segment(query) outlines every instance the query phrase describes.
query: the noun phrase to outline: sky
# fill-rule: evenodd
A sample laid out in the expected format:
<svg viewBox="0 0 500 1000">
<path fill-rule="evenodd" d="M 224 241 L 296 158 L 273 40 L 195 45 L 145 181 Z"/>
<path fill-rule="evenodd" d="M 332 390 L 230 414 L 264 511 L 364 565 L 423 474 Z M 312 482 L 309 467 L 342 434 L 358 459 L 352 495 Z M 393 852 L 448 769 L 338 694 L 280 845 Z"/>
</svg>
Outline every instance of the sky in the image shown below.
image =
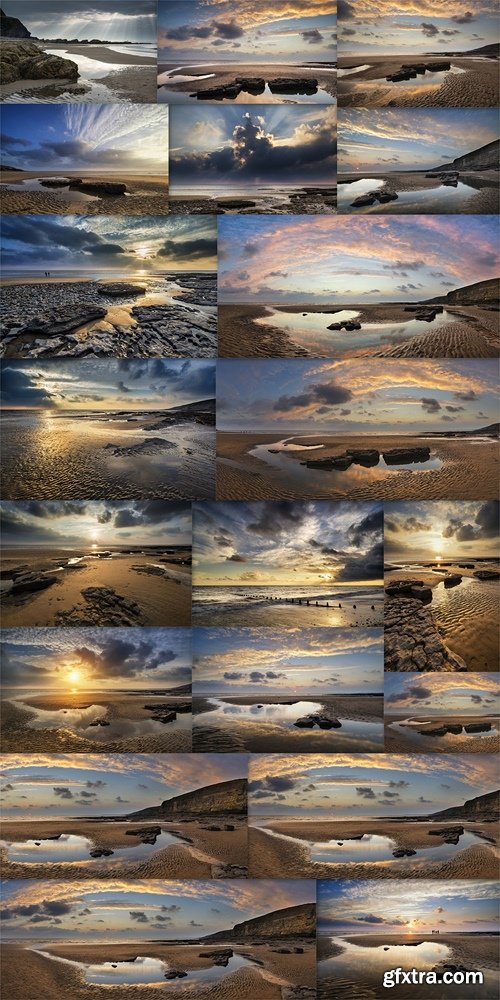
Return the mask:
<svg viewBox="0 0 500 1000">
<path fill-rule="evenodd" d="M 466 800 L 498 788 L 498 775 L 494 756 L 490 754 L 422 755 L 360 754 L 338 753 L 285 756 L 281 755 L 253 755 L 249 761 L 249 815 L 255 823 L 259 817 L 276 816 L 295 818 L 327 818 L 333 820 L 370 817 L 424 816 L 461 804 Z"/>
<path fill-rule="evenodd" d="M 222 693 L 233 696 L 266 694 L 319 695 L 333 692 L 337 695 L 355 693 L 370 694 L 383 691 L 383 639 L 380 630 L 368 629 L 342 629 L 333 628 L 293 629 L 288 631 L 269 629 L 198 628 L 193 631 L 193 695 L 206 695 Z"/>
<path fill-rule="evenodd" d="M 14 755 L 5 756 L 1 777 L 2 817 L 7 820 L 53 820 L 59 818 L 109 816 L 119 817 L 144 808 L 158 805 L 165 800 L 201 787 L 237 778 L 247 778 L 246 755 L 208 754 L 103 755 L 99 754 L 57 755 Z"/>
<path fill-rule="evenodd" d="M 379 302 L 401 300 L 416 300 L 445 295 L 452 289 L 477 281 L 496 277 L 500 271 L 497 249 L 497 219 L 493 216 L 334 216 L 249 216 L 227 215 L 219 217 L 219 299 L 220 303 L 314 304 Z"/>
<path fill-rule="evenodd" d="M 272 3 L 252 0 L 181 0 L 175 3 L 170 0 L 160 0 L 158 15 L 158 45 L 160 62 L 172 61 L 176 63 L 188 61 L 204 62 L 210 60 L 260 63 L 264 60 L 276 64 L 315 61 L 336 62 L 336 18 L 333 5 L 316 0 L 309 2 L 305 0 L 278 0 Z"/>
<path fill-rule="evenodd" d="M 499 553 L 498 535 L 499 531 L 499 503 L 495 501 L 460 501 L 414 502 L 389 503 L 385 504 L 385 550 L 386 560 L 395 562 L 437 559 L 446 560 L 464 558 L 496 557 Z"/>
<path fill-rule="evenodd" d="M 19 18 L 33 37 L 49 39 L 59 38 L 85 40 L 99 39 L 105 41 L 152 42 L 156 40 L 156 0 L 5 0 L 1 6 L 6 15 Z"/>
<path fill-rule="evenodd" d="M 186 502 L 168 502 L 161 500 L 139 501 L 39 501 L 34 500 L 16 502 L 0 501 L 1 529 L 4 546 L 40 547 L 61 550 L 107 549 L 116 546 L 191 546 L 191 513 L 190 504 Z"/>
<path fill-rule="evenodd" d="M 36 104 L 7 105 L 2 114 L 2 162 L 6 165 L 29 171 L 49 171 L 55 176 L 69 170 L 99 175 L 108 173 L 118 178 L 129 173 L 143 175 L 161 175 L 166 179 L 168 171 L 168 109 L 160 106 L 139 104 L 108 105 L 82 104 Z"/>
<path fill-rule="evenodd" d="M 193 504 L 193 584 L 206 586 L 265 585 L 297 586 L 335 584 L 374 584 L 380 581 L 383 571 L 382 512 L 380 503 L 332 503 L 328 501 L 280 502 L 226 502 Z"/>
<path fill-rule="evenodd" d="M 217 263 L 217 235 L 215 218 L 208 216 L 80 216 L 20 215 L 3 217 L 0 245 L 0 258 L 4 272 L 15 271 L 56 270 L 96 273 L 114 271 L 118 274 L 132 274 L 139 277 L 163 271 L 184 271 L 215 270 Z"/>
<path fill-rule="evenodd" d="M 260 106 L 257 111 L 236 106 L 206 106 L 200 108 L 193 106 L 171 106 L 170 112 L 170 192 L 193 186 L 222 185 L 249 189 L 254 185 L 274 185 L 279 190 L 288 186 L 302 186 L 306 183 L 334 185 L 336 174 L 336 109 L 329 107 L 295 105 Z"/>
<path fill-rule="evenodd" d="M 480 716 L 500 712 L 500 674 L 470 673 L 432 673 L 423 675 L 408 673 L 388 673 L 384 676 L 385 700 L 385 713 L 395 715 L 406 713 L 410 715 L 439 716 L 445 715 L 454 716 Z"/>
<path fill-rule="evenodd" d="M 111 881 L 59 882 L 28 879 L 3 881 L 3 903 L 0 910 L 5 938 L 23 939 L 38 938 L 94 943 L 98 934 L 100 942 L 199 938 L 205 935 L 231 928 L 237 923 L 285 907 L 315 902 L 315 882 L 308 880 L 253 880 L 171 881 L 115 879 Z"/>
<path fill-rule="evenodd" d="M 222 431 L 282 432 L 286 434 L 308 433 L 371 434 L 382 433 L 397 434 L 474 429 L 498 420 L 496 362 L 481 360 L 368 360 L 313 361 L 293 358 L 285 361 L 261 359 L 219 360 L 217 367 L 217 427 Z"/>
<path fill-rule="evenodd" d="M 457 157 L 472 151 L 498 139 L 499 134 L 497 109 L 450 109 L 440 108 L 430 110 L 414 109 L 410 111 L 389 109 L 343 110 L 338 113 L 338 172 L 373 170 L 386 171 L 431 169 L 450 162 Z"/>
<path fill-rule="evenodd" d="M 104 684 L 106 691 L 141 691 L 176 688 L 191 682 L 191 637 L 188 629 L 178 628 L 48 628 L 40 629 L 23 628 L 2 630 L 1 654 L 3 691 L 17 696 L 69 692 L 78 694 L 87 691 L 101 691 Z"/>
<path fill-rule="evenodd" d="M 118 410 L 133 411 L 163 410 L 215 396 L 215 364 L 211 361 L 166 359 L 95 359 L 90 360 L 36 361 L 10 361 L 2 368 L 2 383 L 1 404 L 6 409 L 29 409 L 63 411 L 89 411 L 98 412 Z"/>
<path fill-rule="evenodd" d="M 380 881 L 331 880 L 318 882 L 318 913 L 319 933 L 335 935 L 375 934 L 401 934 L 430 933 L 434 930 L 451 933 L 498 932 L 497 889 L 495 882 L 484 880 L 411 881 L 411 892 L 406 881 L 384 879 Z"/>
<path fill-rule="evenodd" d="M 405 55 L 437 52 L 442 53 L 475 49 L 498 40 L 497 6 L 494 0 L 443 0 L 437 6 L 434 0 L 348 0 L 337 0 L 339 30 L 338 57 L 356 54 L 370 55 L 395 53 Z"/>
</svg>

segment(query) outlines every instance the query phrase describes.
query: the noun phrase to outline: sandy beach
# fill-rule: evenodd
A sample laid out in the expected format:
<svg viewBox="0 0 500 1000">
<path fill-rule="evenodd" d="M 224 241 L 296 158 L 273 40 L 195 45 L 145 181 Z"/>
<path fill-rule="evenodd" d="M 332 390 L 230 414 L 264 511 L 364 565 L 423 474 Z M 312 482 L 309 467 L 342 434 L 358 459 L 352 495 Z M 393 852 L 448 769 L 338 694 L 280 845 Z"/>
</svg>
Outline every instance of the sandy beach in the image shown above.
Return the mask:
<svg viewBox="0 0 500 1000">
<path fill-rule="evenodd" d="M 382 978 L 380 962 L 371 959 L 370 949 L 388 949 L 392 946 L 417 945 L 424 943 L 437 944 L 436 937 L 426 934 L 391 934 L 352 935 L 344 938 L 326 939 L 320 938 L 318 942 L 319 953 L 324 954 L 325 958 L 342 955 L 347 945 L 351 944 L 362 947 L 364 951 L 340 971 L 320 961 L 318 972 L 318 1000 L 331 1000 L 332 995 L 339 1000 L 366 1000 L 376 996 L 375 991 L 380 989 Z M 474 932 L 470 933 L 448 933 L 444 931 L 439 933 L 438 943 L 450 949 L 445 960 L 472 970 L 480 970 L 487 975 L 488 983 L 479 988 L 485 1000 L 493 1000 L 496 994 L 496 976 L 498 968 L 498 937 L 494 934 Z M 477 991 L 477 986 L 451 984 L 447 987 L 423 985 L 419 987 L 400 985 L 392 991 L 399 1000 L 416 1000 L 444 998 L 448 1000 L 465 1000 L 473 996 L 472 990 Z M 411 962 L 411 946 L 408 950 L 408 967 Z M 431 959 L 427 968 L 432 969 L 435 964 Z"/>
<path fill-rule="evenodd" d="M 217 349 L 217 276 L 209 272 L 176 272 L 148 275 L 118 273 L 115 279 L 91 277 L 83 273 L 74 277 L 4 277 L 2 283 L 2 321 L 3 335 L 0 352 L 4 357 L 85 357 L 91 355 L 122 357 L 214 357 Z"/>
<path fill-rule="evenodd" d="M 383 699 L 381 695 L 310 695 L 311 702 L 320 704 L 319 713 L 327 719 L 343 720 L 340 728 L 310 729 L 295 728 L 291 722 L 285 723 L 271 717 L 259 717 L 255 706 L 277 705 L 289 706 L 292 719 L 295 705 L 299 705 L 295 711 L 297 719 L 304 714 L 304 700 L 291 697 L 263 695 L 258 697 L 223 695 L 216 696 L 229 705 L 250 707 L 255 714 L 244 718 L 230 714 L 222 716 L 219 711 L 214 717 L 213 706 L 205 699 L 196 697 L 193 702 L 193 750 L 203 752 L 219 752 L 286 753 L 360 751 L 370 752 L 384 750 L 380 726 L 383 709 Z M 356 733 L 350 732 L 349 721 L 368 724 L 364 732 L 362 726 L 356 727 Z M 378 726 L 377 733 L 373 733 L 373 725 Z"/>
<path fill-rule="evenodd" d="M 499 102 L 498 59 L 470 56 L 446 56 L 444 61 L 451 62 L 452 67 L 463 72 L 425 73 L 408 82 L 398 83 L 387 81 L 386 77 L 399 71 L 403 63 L 433 63 L 442 62 L 444 58 L 427 53 L 396 55 L 369 54 L 356 57 L 339 55 L 337 68 L 342 71 L 359 67 L 359 71 L 345 76 L 339 75 L 337 85 L 339 107 L 453 107 L 496 107 Z"/>
<path fill-rule="evenodd" d="M 3 569 L 2 615 L 4 627 L 70 625 L 190 625 L 191 577 L 189 562 L 182 564 L 166 550 L 154 550 L 150 553 L 115 553 L 110 557 L 98 558 L 87 550 L 67 552 L 52 550 L 46 552 L 6 549 L 4 554 Z M 19 571 L 24 565 L 34 572 L 55 576 L 55 581 L 43 589 L 23 591 L 13 594 L 9 593 L 9 574 Z M 66 565 L 70 556 L 83 561 L 70 566 Z M 186 549 L 185 558 L 189 560 L 190 554 Z"/>
<path fill-rule="evenodd" d="M 261 193 L 250 185 L 239 193 L 225 194 L 221 184 L 221 192 L 208 197 L 201 194 L 201 185 L 199 193 L 183 191 L 180 185 L 171 184 L 169 191 L 170 212 L 178 215 L 191 214 L 232 214 L 247 215 L 260 214 L 335 215 L 337 210 L 337 197 L 336 188 L 333 184 L 321 186 L 318 185 L 287 190 L 278 188 Z"/>
<path fill-rule="evenodd" d="M 77 693 L 72 692 L 5 698 L 0 703 L 2 726 L 2 751 L 7 752 L 81 752 L 106 753 L 138 752 L 171 753 L 191 751 L 191 714 L 190 697 L 145 691 L 131 694 L 108 694 L 91 690 Z M 165 717 L 173 712 L 176 716 L 168 722 L 155 721 L 155 716 L 161 714 Z"/>
<path fill-rule="evenodd" d="M 424 752 L 455 753 L 500 753 L 500 718 L 493 715 L 424 715 L 411 715 L 411 726 L 407 715 L 390 715 L 386 713 L 384 735 L 385 751 L 392 753 Z M 440 736 L 425 735 L 427 729 L 433 730 L 450 726 L 465 726 L 471 724 L 489 726 L 497 732 L 490 735 L 488 731 L 481 734 L 450 733 Z"/>
<path fill-rule="evenodd" d="M 303 954 L 278 954 L 275 949 L 287 944 L 286 939 L 279 938 L 273 943 L 243 946 L 228 942 L 235 955 L 247 955 L 253 964 L 227 973 L 220 981 L 205 987 L 200 981 L 195 988 L 169 983 L 164 986 L 165 993 L 197 1000 L 283 1000 L 286 988 L 297 985 L 303 988 L 303 992 L 295 994 L 313 1000 L 316 980 L 316 960 L 315 945 L 302 940 Z M 49 997 L 53 1000 L 110 1000 L 110 987 L 86 983 L 78 968 L 37 953 L 29 947 L 5 943 L 2 947 L 2 969 L 3 989 L 11 1000 L 33 1000 L 37 995 Z M 171 967 L 187 971 L 213 967 L 212 959 L 202 957 L 205 952 L 213 952 L 214 946 L 142 941 L 135 944 L 70 945 L 41 943 L 38 947 L 54 956 L 88 964 L 110 961 L 131 961 L 139 955 L 147 955 L 165 962 Z M 120 987 L 120 994 L 134 1000 L 157 1000 L 163 993 L 162 988 L 143 986 Z"/>
<path fill-rule="evenodd" d="M 438 173 L 432 178 L 425 170 L 381 172 L 362 167 L 357 174 L 343 171 L 339 161 L 338 186 L 338 213 L 359 214 L 413 214 L 417 213 L 432 214 L 494 214 L 499 212 L 498 170 L 469 171 L 461 169 L 457 186 L 443 186 Z M 356 188 L 350 190 L 352 183 L 368 178 L 368 190 L 397 193 L 398 198 L 387 202 L 355 207 L 351 205 L 361 192 Z M 370 181 L 376 182 L 370 187 Z"/>
<path fill-rule="evenodd" d="M 327 65 L 300 65 L 265 62 L 255 63 L 235 62 L 231 64 L 223 63 L 195 63 L 180 67 L 173 64 L 160 64 L 158 79 L 158 102 L 181 103 L 197 101 L 201 104 L 207 103 L 280 104 L 331 104 L 336 102 L 336 75 L 334 67 Z M 245 78 L 249 84 L 248 89 L 242 89 L 233 98 L 223 94 L 200 99 L 196 96 L 223 87 L 234 86 L 237 78 Z M 272 82 L 281 78 L 299 81 L 295 93 L 292 85 L 286 92 L 272 91 Z M 300 81 L 309 83 L 306 93 L 300 93 Z M 316 91 L 311 85 L 312 80 L 317 82 Z M 250 80 L 255 84 L 250 86 Z"/>
<path fill-rule="evenodd" d="M 221 357 L 401 357 L 497 357 L 500 346 L 497 312 L 477 306 L 446 307 L 451 317 L 434 329 L 434 325 L 421 321 L 419 333 L 403 329 L 377 335 L 378 342 L 363 346 L 363 336 L 371 340 L 374 332 L 369 330 L 363 334 L 363 324 L 415 324 L 414 316 L 405 309 L 405 303 L 369 304 L 349 303 L 329 306 L 300 305 L 290 306 L 219 305 L 218 318 L 219 353 Z M 325 342 L 327 334 L 315 338 L 314 333 L 304 333 L 298 342 L 292 333 L 272 324 L 275 311 L 285 322 L 289 314 L 294 322 L 302 315 L 316 313 L 325 314 L 324 328 L 335 321 L 335 313 L 344 310 L 355 311 L 362 328 L 353 334 L 346 331 L 332 332 L 329 345 Z M 254 322 L 269 319 L 264 323 Z"/>
<path fill-rule="evenodd" d="M 164 176 L 141 176 L 123 173 L 99 173 L 74 170 L 54 171 L 30 171 L 1 169 L 0 174 L 0 190 L 2 198 L 3 210 L 6 214 L 36 214 L 135 215 L 165 215 L 169 213 L 167 172 Z M 46 178 L 79 179 L 83 182 L 82 189 L 62 184 L 58 187 L 46 186 L 42 183 Z M 102 186 L 108 184 L 126 184 L 126 192 L 119 194 L 105 193 L 104 189 L 90 188 L 86 192 L 84 186 L 88 184 Z M 40 185 L 35 188 L 25 182 L 40 180 Z M 165 165 L 167 170 L 167 158 L 165 153 Z"/>
<path fill-rule="evenodd" d="M 1 839 L 8 844 L 31 840 L 40 841 L 66 833 L 88 838 L 92 848 L 112 849 L 121 854 L 88 861 L 29 863 L 8 860 L 8 847 L 1 846 L 2 867 L 6 878 L 21 878 L 83 880 L 94 878 L 208 879 L 235 876 L 238 870 L 242 873 L 247 871 L 247 823 L 239 817 L 211 815 L 206 821 L 184 817 L 174 823 L 161 820 L 135 823 L 77 819 L 46 821 L 5 821 L 0 828 Z M 134 829 L 139 831 L 147 826 L 156 827 L 179 838 L 179 842 L 160 849 L 151 846 L 150 857 L 143 860 L 127 860 L 127 850 L 132 850 L 141 842 L 140 837 L 130 834 Z M 219 826 L 219 830 L 207 829 L 207 825 Z M 224 831 L 224 825 L 232 825 L 232 830 Z"/>
<path fill-rule="evenodd" d="M 499 565 L 494 561 L 490 563 L 483 561 L 467 568 L 456 564 L 433 568 L 417 566 L 415 570 L 407 568 L 388 571 L 385 575 L 386 587 L 399 581 L 414 578 L 432 591 L 432 600 L 424 604 L 426 616 L 430 616 L 445 647 L 462 660 L 469 671 L 497 671 L 500 648 L 500 626 L 499 579 L 479 580 L 473 574 L 484 569 L 496 573 Z M 391 595 L 386 595 L 386 629 L 388 625 L 388 618 L 398 613 Z M 456 574 L 462 577 L 461 582 L 452 587 L 444 587 L 447 574 Z M 391 663 L 392 640 L 390 649 L 386 641 L 386 669 L 394 669 Z M 403 655 L 408 654 L 402 642 L 401 649 Z M 397 631 L 396 625 L 391 625 L 391 630 Z M 401 662 L 397 669 L 403 669 Z M 416 626 L 416 635 L 420 631 Z"/>
<path fill-rule="evenodd" d="M 306 455 L 299 450 L 288 453 L 282 460 L 287 463 L 284 470 L 260 460 L 249 453 L 256 445 L 275 444 L 283 432 L 264 434 L 219 431 L 217 435 L 217 499 L 299 499 L 313 496 L 318 499 L 429 499 L 495 499 L 497 494 L 498 464 L 497 442 L 493 439 L 479 444 L 464 439 L 376 435 L 337 437 L 327 435 L 299 438 L 303 446 L 323 444 L 321 456 L 326 457 L 344 454 L 346 448 L 373 448 L 382 451 L 398 447 L 423 444 L 431 446 L 431 455 L 442 464 L 427 471 L 419 471 L 418 463 L 413 466 L 414 471 L 383 472 L 383 478 L 370 478 L 374 470 L 353 466 L 346 472 L 334 472 L 302 467 Z M 349 486 L 344 484 L 352 468 L 356 471 L 352 473 Z M 293 443 L 300 443 L 293 436 L 287 439 Z"/>
<path fill-rule="evenodd" d="M 266 823 L 267 829 L 282 836 L 282 840 L 260 827 L 258 818 L 254 816 L 249 827 L 249 868 L 251 877 L 317 878 L 382 879 L 432 879 L 495 878 L 498 867 L 498 829 L 497 824 L 460 822 L 465 831 L 478 834 L 483 840 L 460 851 L 460 841 L 450 859 L 432 861 L 432 853 L 419 859 L 419 849 L 438 848 L 444 841 L 440 836 L 429 836 L 429 831 L 437 828 L 435 823 L 400 820 L 377 819 L 326 821 L 315 821 L 284 819 Z M 307 843 L 350 840 L 367 834 L 387 837 L 394 841 L 394 848 L 411 848 L 417 852 L 415 856 L 379 862 L 359 861 L 335 864 L 311 860 Z"/>
</svg>

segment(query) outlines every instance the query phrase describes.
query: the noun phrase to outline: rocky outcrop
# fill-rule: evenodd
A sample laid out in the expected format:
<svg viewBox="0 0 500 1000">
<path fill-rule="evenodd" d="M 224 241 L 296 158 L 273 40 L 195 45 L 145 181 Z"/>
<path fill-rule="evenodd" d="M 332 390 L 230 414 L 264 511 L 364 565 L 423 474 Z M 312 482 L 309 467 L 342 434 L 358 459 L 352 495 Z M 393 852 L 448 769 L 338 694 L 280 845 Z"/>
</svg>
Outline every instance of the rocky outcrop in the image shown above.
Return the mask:
<svg viewBox="0 0 500 1000">
<path fill-rule="evenodd" d="M 302 728 L 313 728 L 317 725 L 321 729 L 328 730 L 334 728 L 341 728 L 342 724 L 337 718 L 330 718 L 326 716 L 318 714 L 313 714 L 301 717 L 293 723 L 295 727 Z"/>
<path fill-rule="evenodd" d="M 432 588 L 425 585 L 423 581 L 411 579 L 404 579 L 390 582 L 385 588 L 386 594 L 391 597 L 406 597 L 415 598 L 425 603 L 430 603 L 432 600 Z"/>
<path fill-rule="evenodd" d="M 174 443 L 162 438 L 153 437 L 129 446 L 120 446 L 110 443 L 104 446 L 104 450 L 110 450 L 114 456 L 133 456 L 138 454 L 147 455 L 154 455 L 162 453 L 163 451 L 170 450 L 176 447 Z"/>
<path fill-rule="evenodd" d="M 241 89 L 242 90 L 255 96 L 264 93 L 266 82 L 264 78 L 235 77 L 235 83 L 240 85 Z"/>
<path fill-rule="evenodd" d="M 232 100 L 238 97 L 242 88 L 239 84 L 231 83 L 214 87 L 199 91 L 189 96 L 195 97 L 199 100 L 220 100 L 227 99 Z"/>
<path fill-rule="evenodd" d="M 96 306 L 92 304 L 82 303 L 78 307 L 56 310 L 40 318 L 34 318 L 20 330 L 20 334 L 40 335 L 45 337 L 60 336 L 79 328 L 83 325 L 104 318 L 108 312 L 105 308 Z"/>
<path fill-rule="evenodd" d="M 388 597 L 384 611 L 385 669 L 389 671 L 399 671 L 422 672 L 428 671 L 451 672 L 467 670 L 467 665 L 463 659 L 445 646 L 436 626 L 430 608 L 424 606 L 419 599 L 404 597 Z"/>
<path fill-rule="evenodd" d="M 360 207 L 371 206 L 377 201 L 380 203 L 386 203 L 394 200 L 398 200 L 398 194 L 393 191 L 384 189 L 380 190 L 375 190 L 359 196 L 351 203 L 351 207 Z"/>
<path fill-rule="evenodd" d="M 497 305 L 500 300 L 500 278 L 492 278 L 457 288 L 451 291 L 445 296 L 439 297 L 437 301 L 453 304 L 464 305 Z"/>
<path fill-rule="evenodd" d="M 391 449 L 382 453 L 384 460 L 387 465 L 414 463 L 418 463 L 428 461 L 430 457 L 431 451 L 430 447 L 424 446 L 409 446 Z"/>
<path fill-rule="evenodd" d="M 471 171 L 498 170 L 500 165 L 500 139 L 498 139 L 456 158 L 449 163 L 446 163 L 432 169 L 433 172 L 440 172 L 444 170 Z"/>
<path fill-rule="evenodd" d="M 79 78 L 78 65 L 71 60 L 48 54 L 32 42 L 1 40 L 0 45 L 0 57 L 2 68 L 2 83 L 6 84 L 22 80 L 67 80 L 73 82 Z"/>
<path fill-rule="evenodd" d="M 56 575 L 46 573 L 28 572 L 13 573 L 13 581 L 12 586 L 8 592 L 9 595 L 14 595 L 38 591 L 46 588 L 57 582 L 58 578 Z"/>
<path fill-rule="evenodd" d="M 126 819 L 130 820 L 167 819 L 187 813 L 202 816 L 207 815 L 246 814 L 247 804 L 247 780 L 242 778 L 230 780 L 199 788 L 164 801 L 156 807 L 150 807 L 128 815 Z"/>
<path fill-rule="evenodd" d="M 471 734 L 491 731 L 492 724 L 487 722 L 475 722 L 465 724 L 463 728 L 465 732 Z"/>
<path fill-rule="evenodd" d="M 69 185 L 69 189 L 76 189 L 85 193 L 98 196 L 109 196 L 125 195 L 127 188 L 126 184 L 121 182 L 101 181 L 86 181 L 76 178 L 71 181 Z"/>
<path fill-rule="evenodd" d="M 478 570 L 474 571 L 473 576 L 479 580 L 495 580 L 500 578 L 500 571 L 494 570 Z"/>
<path fill-rule="evenodd" d="M 453 807 L 431 814 L 428 818 L 434 820 L 446 819 L 455 820 L 464 820 L 490 822 L 498 819 L 500 808 L 500 791 L 496 790 L 466 801 L 463 805 Z M 456 828 L 461 829 L 463 834 L 463 828 Z M 437 833 L 442 831 L 434 831 Z"/>
<path fill-rule="evenodd" d="M 109 283 L 97 284 L 97 290 L 98 294 L 116 297 L 145 294 L 147 287 L 125 282 L 107 282 Z"/>
<path fill-rule="evenodd" d="M 108 587 L 89 587 L 82 590 L 81 594 L 86 603 L 85 608 L 78 605 L 67 611 L 60 611 L 55 615 L 55 625 L 74 626 L 92 625 L 105 626 L 133 626 L 145 624 L 139 604 L 116 593 L 115 589 Z"/>
<path fill-rule="evenodd" d="M 318 84 L 318 80 L 311 78 L 288 78 L 284 77 L 275 79 L 269 81 L 269 87 L 272 93 L 281 94 L 300 94 L 311 95 L 317 93 Z"/>
<path fill-rule="evenodd" d="M 448 573 L 443 582 L 446 589 L 454 587 L 458 585 L 462 582 L 462 575 L 458 574 Z"/>
<path fill-rule="evenodd" d="M 221 931 L 203 938 L 204 941 L 216 941 L 220 940 L 245 941 L 251 938 L 270 938 L 281 937 L 285 938 L 306 937 L 315 937 L 316 931 L 316 907 L 314 903 L 306 903 L 271 912 L 235 925 L 232 929 Z"/>
<path fill-rule="evenodd" d="M 18 18 L 6 15 L 3 10 L 0 9 L 0 35 L 2 38 L 23 39 L 31 38 L 31 33 L 25 25 Z"/>
</svg>

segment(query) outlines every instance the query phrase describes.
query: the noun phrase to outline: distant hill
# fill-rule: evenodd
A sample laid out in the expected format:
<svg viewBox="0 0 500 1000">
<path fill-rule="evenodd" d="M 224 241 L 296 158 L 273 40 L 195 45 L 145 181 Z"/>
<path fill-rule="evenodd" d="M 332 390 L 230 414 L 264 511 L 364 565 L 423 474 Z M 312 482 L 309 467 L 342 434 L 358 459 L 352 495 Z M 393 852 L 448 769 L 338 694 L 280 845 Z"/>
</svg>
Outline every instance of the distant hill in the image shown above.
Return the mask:
<svg viewBox="0 0 500 1000">
<path fill-rule="evenodd" d="M 216 401 L 214 397 L 210 399 L 207 399 L 193 402 L 188 404 L 182 404 L 178 406 L 169 408 L 169 412 L 206 411 L 215 411 L 215 407 Z"/>
<path fill-rule="evenodd" d="M 431 168 L 431 172 L 446 170 L 476 170 L 499 169 L 500 161 L 500 138 L 454 159 L 453 161 Z"/>
<path fill-rule="evenodd" d="M 306 903 L 274 911 L 235 925 L 232 929 L 218 932 L 200 939 L 205 942 L 220 941 L 246 941 L 250 938 L 301 937 L 314 937 L 316 932 L 316 907 L 314 903 Z"/>
<path fill-rule="evenodd" d="M 31 37 L 31 33 L 18 18 L 14 17 L 8 16 L 0 9 L 0 36 L 4 38 L 16 38 L 25 39 Z"/>
<path fill-rule="evenodd" d="M 459 54 L 463 55 L 482 55 L 493 58 L 500 56 L 500 43 L 491 43 Z"/>
<path fill-rule="evenodd" d="M 500 423 L 495 423 L 481 428 L 476 428 L 471 430 L 459 431 L 448 430 L 440 432 L 421 432 L 427 437 L 439 437 L 443 436 L 448 437 L 452 436 L 458 438 L 463 438 L 479 436 L 485 436 L 498 437 L 500 434 Z"/>
<path fill-rule="evenodd" d="M 455 304 L 467 305 L 494 304 L 500 302 L 500 278 L 492 278 L 454 289 L 447 294 L 427 301 Z"/>
<path fill-rule="evenodd" d="M 428 818 L 434 820 L 463 820 L 494 821 L 499 818 L 500 804 L 500 789 L 495 791 L 478 796 L 470 800 L 465 801 L 463 805 L 453 807 L 431 814 Z"/>
<path fill-rule="evenodd" d="M 247 808 L 247 780 L 242 778 L 226 781 L 203 787 L 163 801 L 160 805 L 146 808 L 127 815 L 124 819 L 131 821 L 169 819 L 186 813 L 199 816 L 233 814 L 239 813 L 246 814 Z"/>
</svg>

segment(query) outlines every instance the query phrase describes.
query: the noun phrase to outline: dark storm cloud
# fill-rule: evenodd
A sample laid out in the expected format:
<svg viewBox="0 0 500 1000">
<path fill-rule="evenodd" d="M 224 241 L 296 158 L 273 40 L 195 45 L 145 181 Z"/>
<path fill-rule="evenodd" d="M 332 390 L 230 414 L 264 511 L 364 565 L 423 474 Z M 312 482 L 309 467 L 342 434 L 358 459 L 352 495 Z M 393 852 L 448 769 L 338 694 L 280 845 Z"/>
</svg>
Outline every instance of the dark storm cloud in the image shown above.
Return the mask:
<svg viewBox="0 0 500 1000">
<path fill-rule="evenodd" d="M 375 794 L 372 788 L 365 786 L 356 786 L 356 794 L 361 797 L 367 799 L 371 800 L 376 798 Z"/>
<path fill-rule="evenodd" d="M 295 395 L 290 396 L 286 395 L 281 396 L 273 406 L 274 411 L 283 412 L 287 412 L 295 409 L 307 408 L 316 404 L 324 404 L 327 406 L 336 406 L 347 402 L 353 398 L 353 393 L 348 389 L 331 381 L 324 383 L 313 383 L 305 392 Z"/>
<path fill-rule="evenodd" d="M 259 513 L 257 520 L 248 523 L 245 529 L 258 535 L 271 536 L 283 533 L 288 533 L 295 528 L 302 525 L 308 514 L 308 506 L 304 503 L 296 503 L 287 501 L 271 502 L 264 501 L 261 505 L 255 505 Z"/>
<path fill-rule="evenodd" d="M 167 240 L 157 254 L 160 257 L 166 257 L 173 260 L 194 260 L 215 255 L 217 250 L 217 242 L 215 236 L 213 239 L 207 238 L 201 238 L 190 240 L 182 241 Z"/>
<path fill-rule="evenodd" d="M 145 639 L 139 642 L 118 637 L 103 640 L 99 651 L 83 646 L 75 648 L 74 652 L 82 661 L 90 666 L 97 677 L 118 677 L 129 678 L 139 676 L 143 673 L 153 671 L 162 668 L 176 660 L 178 656 L 178 652 L 167 648 L 159 650 L 153 642 Z M 169 670 L 169 679 L 188 680 L 190 674 L 189 667 L 179 666 Z"/>
<path fill-rule="evenodd" d="M 248 787 L 249 791 L 266 791 L 272 793 L 277 793 L 293 789 L 297 781 L 293 778 L 285 776 L 268 776 L 262 779 L 254 780 L 249 782 Z"/>
<path fill-rule="evenodd" d="M 2 405 L 6 407 L 49 407 L 54 405 L 55 398 L 48 393 L 46 389 L 40 386 L 36 375 L 14 368 L 8 367 L 2 369 L 0 378 L 1 398 Z"/>
<path fill-rule="evenodd" d="M 126 373 L 129 381 L 138 381 L 146 377 L 155 384 L 156 392 L 173 391 L 197 399 L 212 398 L 215 393 L 215 362 L 205 362 L 188 360 L 180 362 L 157 358 L 152 360 L 141 362 L 136 359 L 119 359 L 118 364 L 118 369 Z"/>
<path fill-rule="evenodd" d="M 214 19 L 201 25 L 184 24 L 177 27 L 165 30 L 161 32 L 160 40 L 161 46 L 166 41 L 179 41 L 204 40 L 214 39 L 219 44 L 225 41 L 231 41 L 243 37 L 245 31 L 234 19 L 230 21 L 222 21 L 214 18 Z"/>
<path fill-rule="evenodd" d="M 457 541 L 471 541 L 476 539 L 489 538 L 496 538 L 498 534 L 500 507 L 498 501 L 488 501 L 481 505 L 476 515 L 474 523 L 463 522 L 463 518 L 457 517 L 450 518 L 442 533 L 445 538 L 455 537 Z"/>
</svg>

